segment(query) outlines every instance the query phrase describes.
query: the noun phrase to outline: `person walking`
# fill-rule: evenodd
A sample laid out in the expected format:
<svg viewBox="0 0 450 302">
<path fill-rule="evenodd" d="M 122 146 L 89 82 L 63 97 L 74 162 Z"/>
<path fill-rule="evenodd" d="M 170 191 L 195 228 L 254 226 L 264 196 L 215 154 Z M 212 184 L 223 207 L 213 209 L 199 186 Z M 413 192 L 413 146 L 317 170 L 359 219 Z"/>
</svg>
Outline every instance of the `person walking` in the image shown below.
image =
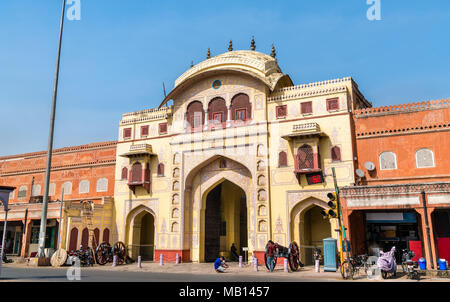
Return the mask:
<svg viewBox="0 0 450 302">
<path fill-rule="evenodd" d="M 268 266 L 270 272 L 273 272 L 274 268 L 274 262 L 275 246 L 274 242 L 271 240 L 269 240 L 266 251 L 267 262 L 267 266 Z"/>
<path fill-rule="evenodd" d="M 216 272 L 220 273 L 225 272 L 225 271 L 229 266 L 226 264 L 225 259 L 223 256 L 218 257 L 214 263 L 214 267 Z"/>
</svg>

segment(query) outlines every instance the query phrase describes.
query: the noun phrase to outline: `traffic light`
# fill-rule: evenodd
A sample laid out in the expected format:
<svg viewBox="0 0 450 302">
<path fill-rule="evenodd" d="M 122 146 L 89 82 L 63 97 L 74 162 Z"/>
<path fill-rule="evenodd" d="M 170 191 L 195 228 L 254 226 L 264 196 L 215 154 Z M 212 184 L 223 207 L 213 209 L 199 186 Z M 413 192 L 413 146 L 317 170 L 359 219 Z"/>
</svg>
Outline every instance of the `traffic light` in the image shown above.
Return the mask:
<svg viewBox="0 0 450 302">
<path fill-rule="evenodd" d="M 327 210 L 322 210 L 321 213 L 324 218 L 337 218 L 337 194 L 334 192 L 330 192 L 332 193 L 328 193 L 327 196 L 329 199 L 328 206 L 331 208 Z"/>
</svg>

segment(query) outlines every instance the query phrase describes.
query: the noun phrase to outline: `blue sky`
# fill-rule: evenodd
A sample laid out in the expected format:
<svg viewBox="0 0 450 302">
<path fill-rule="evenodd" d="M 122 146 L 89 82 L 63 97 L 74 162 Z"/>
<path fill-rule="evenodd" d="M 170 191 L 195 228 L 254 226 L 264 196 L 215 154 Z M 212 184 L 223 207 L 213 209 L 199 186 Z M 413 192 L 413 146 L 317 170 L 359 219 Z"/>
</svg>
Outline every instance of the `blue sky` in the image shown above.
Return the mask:
<svg viewBox="0 0 450 302">
<path fill-rule="evenodd" d="M 370 6 L 363 0 L 329 1 L 324 0 L 268 1 L 219 1 L 81 0 L 81 21 L 66 21 L 64 35 L 54 144 L 55 148 L 117 139 L 119 122 L 122 113 L 157 107 L 162 99 L 162 82 L 169 92 L 175 79 L 189 67 L 191 60 L 197 63 L 204 59 L 208 48 L 216 55 L 227 51 L 228 41 L 233 39 L 235 49 L 249 49 L 251 35 L 255 35 L 257 51 L 270 53 L 271 45 L 275 42 L 280 66 L 298 84 L 349 76 L 356 80 L 362 93 L 377 106 L 412 102 L 450 97 L 450 0 L 423 1 L 381 0 L 381 21 L 368 21 L 366 12 Z M 0 0 L 0 156 L 46 150 L 61 5 L 61 0 Z"/>
</svg>

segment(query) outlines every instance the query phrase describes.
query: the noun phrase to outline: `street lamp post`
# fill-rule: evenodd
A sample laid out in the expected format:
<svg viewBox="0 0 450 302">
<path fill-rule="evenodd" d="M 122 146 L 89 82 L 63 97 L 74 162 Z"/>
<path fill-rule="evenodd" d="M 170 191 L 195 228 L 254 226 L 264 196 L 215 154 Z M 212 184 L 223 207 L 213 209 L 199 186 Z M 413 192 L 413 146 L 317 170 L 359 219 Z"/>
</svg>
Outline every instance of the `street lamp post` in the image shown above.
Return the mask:
<svg viewBox="0 0 450 302">
<path fill-rule="evenodd" d="M 43 200 L 41 220 L 39 238 L 39 244 L 38 257 L 41 258 L 45 257 L 44 251 L 45 247 L 45 243 L 47 220 L 48 196 L 49 190 L 49 186 L 51 163 L 52 158 L 53 140 L 54 128 L 56 105 L 58 85 L 59 75 L 59 70 L 61 49 L 63 29 L 65 14 L 65 0 L 62 0 L 63 3 L 62 8 L 58 46 L 56 67 L 53 94 L 51 114 L 50 125 L 50 129 L 48 143 L 48 148 L 46 170 L 46 175 L 44 189 L 44 196 Z"/>
<path fill-rule="evenodd" d="M 5 242 L 6 233 L 7 221 L 8 212 L 9 210 L 8 205 L 10 193 L 15 190 L 15 187 L 10 187 L 0 186 L 0 201 L 4 207 L 5 213 L 4 229 L 3 230 L 2 243 L 0 255 L 0 277 L 1 275 L 2 265 L 4 252 Z"/>
</svg>

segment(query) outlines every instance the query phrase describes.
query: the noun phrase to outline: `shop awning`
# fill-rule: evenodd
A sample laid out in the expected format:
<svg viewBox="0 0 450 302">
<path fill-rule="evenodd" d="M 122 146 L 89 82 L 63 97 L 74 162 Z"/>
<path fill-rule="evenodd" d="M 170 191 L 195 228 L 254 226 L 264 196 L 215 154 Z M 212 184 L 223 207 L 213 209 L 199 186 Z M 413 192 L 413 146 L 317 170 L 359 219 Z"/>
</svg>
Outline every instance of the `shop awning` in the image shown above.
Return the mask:
<svg viewBox="0 0 450 302">
<path fill-rule="evenodd" d="M 414 213 L 389 212 L 382 213 L 378 212 L 376 213 L 366 213 L 366 221 L 369 223 L 416 223 L 417 221 L 416 214 Z"/>
</svg>

